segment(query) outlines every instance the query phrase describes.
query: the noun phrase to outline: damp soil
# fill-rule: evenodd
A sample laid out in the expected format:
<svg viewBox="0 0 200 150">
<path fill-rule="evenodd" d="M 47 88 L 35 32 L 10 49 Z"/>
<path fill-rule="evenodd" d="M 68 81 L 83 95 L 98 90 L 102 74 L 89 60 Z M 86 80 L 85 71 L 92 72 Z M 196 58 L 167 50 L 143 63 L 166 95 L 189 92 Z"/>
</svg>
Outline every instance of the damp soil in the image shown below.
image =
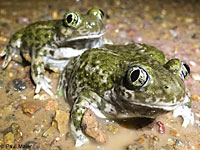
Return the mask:
<svg viewBox="0 0 200 150">
<path fill-rule="evenodd" d="M 153 45 L 164 52 L 170 58 L 178 58 L 189 64 L 191 71 L 191 76 L 186 82 L 192 98 L 192 109 L 195 115 L 195 123 L 185 128 L 181 127 L 182 118 L 173 118 L 172 113 L 168 113 L 158 117 L 155 121 L 143 120 L 104 121 L 103 125 L 106 129 L 107 139 L 106 143 L 102 144 L 96 143 L 92 140 L 84 146 L 76 149 L 87 150 L 99 149 L 108 150 L 112 149 L 119 150 L 189 150 L 193 149 L 200 150 L 200 66 L 200 2 L 197 0 L 186 1 L 188 0 L 167 0 L 163 1 L 155 0 L 147 1 L 149 0 L 128 0 L 124 1 L 116 0 L 103 0 L 99 1 L 79 0 L 74 1 L 52 0 L 45 0 L 41 1 L 37 0 L 11 0 L 13 1 L 0 0 L 0 51 L 4 48 L 13 33 L 31 23 L 41 20 L 58 19 L 67 11 L 71 11 L 86 12 L 89 8 L 96 7 L 101 8 L 105 14 L 105 22 L 107 31 L 105 36 L 116 44 L 124 44 L 141 42 Z M 49 128 L 52 126 L 56 111 L 61 110 L 67 113 L 70 113 L 70 107 L 62 96 L 58 96 L 56 92 L 56 87 L 59 75 L 51 72 L 47 72 L 47 76 L 51 78 L 54 94 L 53 98 L 42 92 L 38 95 L 34 95 L 35 86 L 30 78 L 30 67 L 17 64 L 12 61 L 6 70 L 0 69 L 0 149 L 21 149 L 18 145 L 14 148 L 14 144 L 21 144 L 25 146 L 31 143 L 34 146 L 23 149 L 43 150 L 75 150 L 74 141 L 67 126 L 62 128 L 62 124 L 55 126 L 56 130 L 50 132 Z M 21 129 L 8 130 L 14 123 L 18 125 Z M 9 143 L 6 148 L 5 139 Z M 61 130 L 66 132 L 61 135 Z M 3 59 L 0 60 L 1 65 Z M 31 102 L 25 105 L 26 102 Z M 147 125 L 148 121 L 151 124 Z M 14 134 L 14 141 L 12 138 Z"/>
</svg>

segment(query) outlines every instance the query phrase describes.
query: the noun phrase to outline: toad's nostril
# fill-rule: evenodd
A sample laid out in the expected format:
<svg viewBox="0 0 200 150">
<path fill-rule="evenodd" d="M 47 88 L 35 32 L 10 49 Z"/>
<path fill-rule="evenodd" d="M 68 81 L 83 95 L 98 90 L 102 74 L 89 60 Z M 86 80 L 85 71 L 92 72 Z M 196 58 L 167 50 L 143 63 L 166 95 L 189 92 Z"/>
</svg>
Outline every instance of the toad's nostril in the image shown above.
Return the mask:
<svg viewBox="0 0 200 150">
<path fill-rule="evenodd" d="M 170 89 L 168 88 L 170 87 L 165 85 L 164 88 L 166 89 Z"/>
</svg>

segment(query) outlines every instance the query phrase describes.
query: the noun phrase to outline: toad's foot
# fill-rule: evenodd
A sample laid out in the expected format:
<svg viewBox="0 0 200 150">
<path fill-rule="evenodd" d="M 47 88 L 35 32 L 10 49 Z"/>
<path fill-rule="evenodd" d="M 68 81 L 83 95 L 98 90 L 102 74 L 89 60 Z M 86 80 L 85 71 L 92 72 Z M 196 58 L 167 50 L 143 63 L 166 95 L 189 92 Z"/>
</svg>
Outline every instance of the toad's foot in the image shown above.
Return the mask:
<svg viewBox="0 0 200 150">
<path fill-rule="evenodd" d="M 88 141 L 89 141 L 88 139 L 83 132 L 81 126 L 81 124 L 83 116 L 87 109 L 93 107 L 97 109 L 98 108 L 97 103 L 97 102 L 101 102 L 101 98 L 96 95 L 96 94 L 92 92 L 87 90 L 83 90 L 79 95 L 75 102 L 71 111 L 71 132 L 76 142 L 75 146 L 78 147 L 82 146 L 83 145 Z"/>
<path fill-rule="evenodd" d="M 5 69 L 8 65 L 9 63 L 12 59 L 12 53 L 10 51 L 12 50 L 8 49 L 10 50 L 5 49 L 1 52 L 0 57 L 4 57 L 5 56 L 4 60 L 2 64 L 2 68 Z"/>
<path fill-rule="evenodd" d="M 88 141 L 89 141 L 87 137 L 84 133 L 84 131 L 81 125 L 83 120 L 84 115 L 86 111 L 86 110 L 90 109 L 96 116 L 102 118 L 106 118 L 102 112 L 97 108 L 104 107 L 105 107 L 105 111 L 103 112 L 111 114 L 110 111 L 110 109 L 115 109 L 108 103 L 103 103 L 101 97 L 99 96 L 95 93 L 91 91 L 85 90 L 83 89 L 80 93 L 78 97 L 75 102 L 71 111 L 71 132 L 76 142 L 75 146 L 78 147 L 82 146 L 83 145 Z M 87 135 L 89 135 L 88 133 Z"/>
<path fill-rule="evenodd" d="M 49 90 L 53 88 L 48 84 L 52 81 L 50 79 L 44 76 L 44 78 L 42 78 L 38 79 L 38 82 L 36 82 L 36 86 L 35 93 L 39 93 L 41 89 L 42 89 L 51 96 L 53 96 L 53 94 L 51 90 Z"/>
<path fill-rule="evenodd" d="M 0 57 L 2 57 L 6 55 L 6 49 L 2 49 L 4 50 L 0 53 Z"/>
<path fill-rule="evenodd" d="M 176 119 L 176 117 L 180 116 L 184 119 L 183 120 L 182 126 L 186 128 L 187 127 L 189 123 L 194 124 L 194 114 L 191 110 L 191 108 L 189 108 L 189 107 L 185 105 L 182 105 L 178 107 L 173 111 L 173 115 Z"/>
<path fill-rule="evenodd" d="M 3 50 L 0 54 L 0 57 L 5 57 L 3 62 L 2 64 L 2 68 L 5 69 L 11 61 L 12 60 L 17 61 L 15 62 L 21 63 L 22 61 L 22 59 L 20 55 L 20 51 L 19 49 L 21 45 L 21 40 L 20 38 L 15 41 L 9 42 L 9 43 Z"/>
<path fill-rule="evenodd" d="M 72 134 L 75 139 L 75 147 L 80 147 L 89 141 L 88 139 L 84 134 L 81 129 L 81 128 L 77 130 L 76 129 L 74 125 L 74 123 L 75 122 L 71 121 L 71 127 L 70 125 L 72 133 Z"/>
<path fill-rule="evenodd" d="M 38 50 L 34 50 L 32 54 L 31 71 L 31 76 L 33 80 L 36 85 L 35 93 L 39 93 L 41 89 L 42 89 L 51 96 L 53 96 L 53 94 L 50 89 L 52 89 L 52 87 L 48 84 L 52 81 L 50 79 L 45 76 L 45 67 L 46 63 L 45 65 L 44 55 L 43 55 L 46 49 L 44 48 L 42 48 Z"/>
<path fill-rule="evenodd" d="M 2 64 L 2 67 L 3 69 L 7 67 L 12 58 L 11 56 L 6 55 L 6 56 Z"/>
</svg>

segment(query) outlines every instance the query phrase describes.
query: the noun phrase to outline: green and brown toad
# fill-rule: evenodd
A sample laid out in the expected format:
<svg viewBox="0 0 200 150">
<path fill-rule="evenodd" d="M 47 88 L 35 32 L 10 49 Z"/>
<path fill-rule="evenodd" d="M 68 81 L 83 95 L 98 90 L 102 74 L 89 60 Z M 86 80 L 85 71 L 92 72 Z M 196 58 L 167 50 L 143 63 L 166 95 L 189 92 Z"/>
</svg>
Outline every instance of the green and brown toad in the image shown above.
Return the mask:
<svg viewBox="0 0 200 150">
<path fill-rule="evenodd" d="M 69 59 L 78 55 L 82 54 L 85 50 L 97 47 L 100 47 L 106 43 L 110 43 L 105 39 L 101 37 L 105 32 L 104 25 L 102 21 L 104 15 L 102 10 L 93 8 L 89 10 L 86 14 L 80 14 L 77 12 L 72 12 L 66 13 L 62 19 L 58 20 L 42 21 L 31 24 L 15 33 L 11 38 L 7 45 L 0 55 L 1 57 L 5 56 L 5 58 L 1 68 L 5 69 L 11 60 L 21 63 L 24 59 L 31 63 L 31 74 L 32 78 L 36 85 L 35 93 L 38 93 L 42 89 L 48 93 L 48 94 L 53 95 L 51 91 L 50 80 L 45 75 L 45 69 L 47 68 L 56 72 L 62 71 L 63 69 L 69 61 Z"/>
<path fill-rule="evenodd" d="M 170 111 L 174 111 L 174 116 L 178 116 L 181 115 L 184 120 L 182 125 L 186 127 L 190 123 L 194 123 L 194 117 L 190 107 L 187 105 L 190 101 L 189 94 L 184 82 L 185 78 L 189 75 L 190 70 L 188 65 L 178 59 L 167 59 L 162 51 L 160 51 L 154 47 L 144 44 L 131 44 L 129 45 L 106 45 L 101 48 L 92 49 L 85 52 L 80 56 L 72 59 L 63 72 L 59 86 L 63 88 L 65 97 L 72 106 L 71 115 L 71 127 L 72 133 L 76 141 L 76 146 L 80 146 L 89 140 L 88 139 L 81 129 L 81 122 L 84 112 L 89 108 L 99 117 L 119 118 L 142 117 L 154 118 L 159 115 Z"/>
</svg>

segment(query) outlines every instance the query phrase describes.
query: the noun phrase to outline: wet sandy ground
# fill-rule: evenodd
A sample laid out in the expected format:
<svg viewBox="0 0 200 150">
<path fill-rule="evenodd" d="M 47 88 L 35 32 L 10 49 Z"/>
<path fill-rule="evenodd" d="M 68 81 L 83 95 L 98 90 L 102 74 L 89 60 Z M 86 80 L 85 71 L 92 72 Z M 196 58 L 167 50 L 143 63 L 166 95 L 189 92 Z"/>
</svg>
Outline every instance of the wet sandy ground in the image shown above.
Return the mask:
<svg viewBox="0 0 200 150">
<path fill-rule="evenodd" d="M 153 128 L 147 127 L 140 129 L 129 129 L 120 127 L 116 124 L 111 124 L 116 129 L 108 129 L 108 139 L 106 144 L 89 144 L 80 149 L 115 149 L 124 150 L 129 144 L 129 149 L 145 149 L 158 150 L 162 149 L 171 150 L 181 150 L 200 149 L 200 83 L 200 23 L 200 2 L 194 0 L 190 1 L 175 0 L 155 1 L 141 0 L 133 1 L 129 0 L 123 1 L 115 0 L 87 1 L 89 0 L 65 1 L 60 0 L 28 1 L 16 0 L 8 1 L 0 0 L 0 51 L 4 47 L 13 33 L 30 23 L 41 20 L 57 19 L 62 17 L 64 11 L 72 11 L 85 12 L 92 7 L 97 7 L 102 9 L 106 13 L 105 22 L 107 31 L 105 36 L 113 41 L 117 44 L 124 44 L 138 42 L 144 42 L 155 46 L 163 51 L 170 58 L 178 58 L 188 63 L 191 69 L 191 76 L 186 82 L 193 99 L 193 103 L 192 107 L 195 114 L 195 124 L 185 128 L 181 127 L 182 118 L 173 118 L 171 113 L 163 115 L 157 118 L 157 121 L 161 121 L 165 127 L 165 134 L 159 133 L 157 124 Z M 69 113 L 69 107 L 62 97 L 57 96 L 51 97 L 42 92 L 38 98 L 33 99 L 34 86 L 30 79 L 28 66 L 25 68 L 12 62 L 6 70 L 0 72 L 0 145 L 8 132 L 8 128 L 14 123 L 18 124 L 23 135 L 15 141 L 15 144 L 24 144 L 28 142 L 34 144 L 34 150 L 63 150 L 74 149 L 74 142 L 69 133 L 62 136 L 57 130 L 51 132 L 48 136 L 44 137 L 44 133 L 48 130 L 55 115 L 56 110 L 62 110 Z M 13 79 L 18 78 L 25 82 L 27 87 L 24 91 L 20 92 L 15 91 L 13 85 Z M 59 75 L 52 73 L 47 75 L 53 80 L 53 89 L 55 89 Z M 38 110 L 31 116 L 24 113 L 26 107 L 30 110 L 34 106 L 34 110 Z M 31 102 L 29 106 L 24 106 L 24 102 Z"/>
</svg>

